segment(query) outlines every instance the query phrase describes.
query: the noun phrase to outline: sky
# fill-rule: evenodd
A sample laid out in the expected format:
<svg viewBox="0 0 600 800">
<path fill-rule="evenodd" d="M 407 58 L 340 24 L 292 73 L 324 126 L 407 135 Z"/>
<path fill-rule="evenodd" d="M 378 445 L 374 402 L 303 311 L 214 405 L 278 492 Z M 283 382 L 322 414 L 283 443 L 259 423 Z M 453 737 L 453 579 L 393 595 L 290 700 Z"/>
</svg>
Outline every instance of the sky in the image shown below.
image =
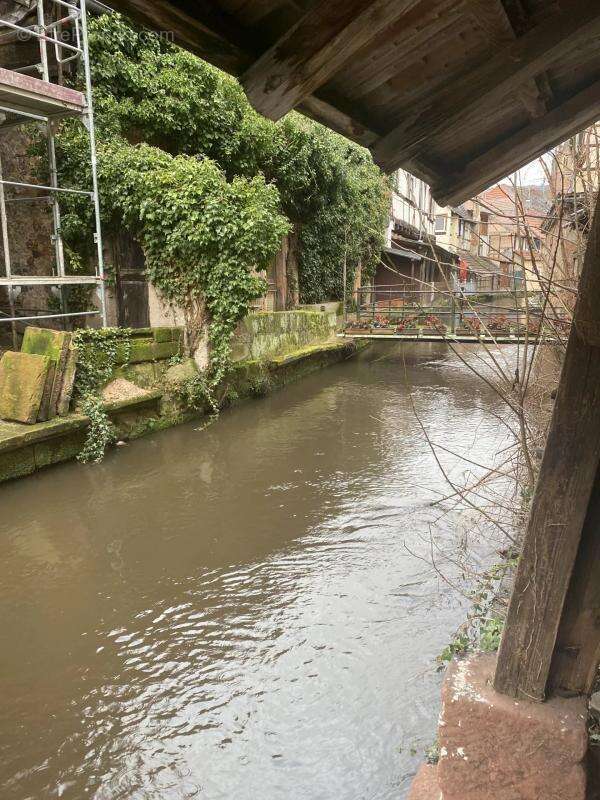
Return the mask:
<svg viewBox="0 0 600 800">
<path fill-rule="evenodd" d="M 515 174 L 517 183 L 524 185 L 538 184 L 543 184 L 545 181 L 545 175 L 539 160 L 537 159 L 519 170 Z"/>
</svg>

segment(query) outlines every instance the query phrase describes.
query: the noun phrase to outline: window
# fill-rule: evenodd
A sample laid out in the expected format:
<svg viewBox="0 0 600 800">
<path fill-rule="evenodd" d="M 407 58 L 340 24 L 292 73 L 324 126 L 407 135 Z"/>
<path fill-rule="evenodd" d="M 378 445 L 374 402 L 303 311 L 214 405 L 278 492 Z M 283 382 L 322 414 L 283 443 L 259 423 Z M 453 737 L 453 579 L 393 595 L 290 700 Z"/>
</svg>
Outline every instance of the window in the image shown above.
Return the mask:
<svg viewBox="0 0 600 800">
<path fill-rule="evenodd" d="M 436 215 L 435 220 L 435 233 L 446 233 L 446 217 L 443 215 Z"/>
</svg>

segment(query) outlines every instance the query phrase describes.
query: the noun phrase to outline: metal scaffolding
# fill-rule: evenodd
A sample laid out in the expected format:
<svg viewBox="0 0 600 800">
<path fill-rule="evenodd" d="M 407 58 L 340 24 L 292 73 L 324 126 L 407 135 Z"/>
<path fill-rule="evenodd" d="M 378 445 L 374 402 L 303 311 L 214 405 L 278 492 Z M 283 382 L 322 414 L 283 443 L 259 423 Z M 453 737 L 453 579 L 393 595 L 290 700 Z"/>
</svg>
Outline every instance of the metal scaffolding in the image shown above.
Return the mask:
<svg viewBox="0 0 600 800">
<path fill-rule="evenodd" d="M 16 322 L 43 319 L 69 319 L 75 317 L 101 316 L 103 326 L 107 325 L 103 254 L 98 193 L 96 151 L 87 32 L 86 0 L 48 0 L 46 9 L 42 0 L 35 3 L 36 23 L 25 27 L 5 19 L 0 19 L 0 37 L 17 36 L 19 41 L 37 39 L 39 56 L 35 63 L 11 70 L 0 68 L 0 134 L 18 125 L 34 121 L 44 126 L 47 146 L 49 185 L 6 180 L 0 155 L 0 224 L 5 270 L 5 275 L 0 277 L 0 287 L 7 287 L 10 314 L 0 316 L 0 322 L 11 323 L 16 342 Z M 54 253 L 54 274 L 46 276 L 17 274 L 11 261 L 10 234 L 7 206 L 16 202 L 48 203 L 52 212 L 52 238 Z M 94 210 L 96 259 L 95 275 L 67 275 L 61 225 L 61 212 L 59 200 L 61 193 L 74 194 L 89 198 Z M 55 140 L 56 122 L 68 116 L 80 119 L 88 133 L 92 182 L 91 190 L 59 187 Z M 33 316 L 17 316 L 15 309 L 15 294 L 22 286 L 39 286 L 58 287 L 61 297 L 61 313 L 50 313 Z M 79 312 L 69 312 L 66 301 L 65 287 L 82 284 L 96 286 L 100 308 Z M 73 62 L 83 63 L 86 91 L 82 93 L 62 85 L 65 67 Z M 11 190 L 31 190 L 35 194 L 10 196 Z"/>
</svg>

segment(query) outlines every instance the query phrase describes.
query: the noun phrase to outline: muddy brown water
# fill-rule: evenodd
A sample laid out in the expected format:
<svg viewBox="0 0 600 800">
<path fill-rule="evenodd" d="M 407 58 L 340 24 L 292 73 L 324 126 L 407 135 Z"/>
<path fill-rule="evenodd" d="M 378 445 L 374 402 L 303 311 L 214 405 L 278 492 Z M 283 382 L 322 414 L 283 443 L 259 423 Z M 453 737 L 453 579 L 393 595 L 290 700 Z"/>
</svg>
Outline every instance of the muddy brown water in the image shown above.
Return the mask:
<svg viewBox="0 0 600 800">
<path fill-rule="evenodd" d="M 467 544 L 474 562 L 489 560 L 491 545 L 475 532 L 468 513 L 455 510 L 441 519 L 430 500 L 447 489 L 412 412 L 406 380 L 412 385 L 414 402 L 432 438 L 476 461 L 489 461 L 504 439 L 497 398 L 443 346 L 380 344 L 359 358 L 327 369 L 266 397 L 224 413 L 213 426 L 185 425 L 112 451 L 98 466 L 64 465 L 0 488 L 0 798 L 69 798 L 159 800 L 404 800 L 411 778 L 435 732 L 441 679 L 432 663 L 466 613 L 466 600 L 444 582 L 428 562 L 431 528 L 442 552 Z M 447 452 L 442 459 L 452 474 L 460 477 L 469 466 Z"/>
</svg>

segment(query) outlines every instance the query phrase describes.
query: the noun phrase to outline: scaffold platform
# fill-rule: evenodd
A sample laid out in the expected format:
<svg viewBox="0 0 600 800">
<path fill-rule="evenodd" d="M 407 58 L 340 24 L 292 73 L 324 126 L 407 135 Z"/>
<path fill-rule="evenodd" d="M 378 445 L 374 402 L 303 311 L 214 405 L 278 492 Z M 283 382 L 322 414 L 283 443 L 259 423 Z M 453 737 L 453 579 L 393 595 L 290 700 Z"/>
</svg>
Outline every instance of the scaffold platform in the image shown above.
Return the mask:
<svg viewBox="0 0 600 800">
<path fill-rule="evenodd" d="M 73 89 L 0 67 L 0 105 L 3 111 L 31 115 L 40 115 L 44 117 L 57 117 L 82 114 L 86 106 L 84 94 Z"/>
</svg>

